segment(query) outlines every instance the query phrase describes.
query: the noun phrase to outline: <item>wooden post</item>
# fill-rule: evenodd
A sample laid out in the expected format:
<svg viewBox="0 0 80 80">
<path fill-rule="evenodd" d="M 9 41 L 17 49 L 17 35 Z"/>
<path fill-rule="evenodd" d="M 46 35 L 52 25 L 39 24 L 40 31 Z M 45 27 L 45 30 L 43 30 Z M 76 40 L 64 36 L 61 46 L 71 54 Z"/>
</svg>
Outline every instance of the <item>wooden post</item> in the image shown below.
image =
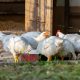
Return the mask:
<svg viewBox="0 0 80 80">
<path fill-rule="evenodd" d="M 69 5 L 69 1 L 71 0 L 65 0 L 65 10 L 64 15 L 65 13 L 64 18 L 64 24 L 65 28 L 64 29 L 64 33 L 67 33 L 67 29 L 69 26 L 69 12 L 70 12 L 69 8 L 70 10 Z"/>
<path fill-rule="evenodd" d="M 52 26 L 52 5 L 53 7 L 52 1 L 54 0 L 47 0 L 46 9 L 46 19 L 45 26 L 45 30 L 47 30 L 51 32 Z"/>
<path fill-rule="evenodd" d="M 54 0 L 53 1 L 53 14 L 52 21 L 53 19 L 52 28 L 52 35 L 55 35 L 56 33 L 56 27 L 55 23 L 56 13 L 56 2 L 58 1 Z"/>
<path fill-rule="evenodd" d="M 37 10 L 38 12 L 37 8 L 38 10 L 37 6 L 38 0 L 25 0 L 25 31 L 36 31 L 37 29 L 37 19 L 38 13 Z"/>
<path fill-rule="evenodd" d="M 52 29 L 52 14 L 53 8 L 52 10 L 53 4 L 52 5 L 53 0 L 26 0 L 25 0 L 25 31 L 38 30 L 38 29 L 36 28 L 42 28 L 40 29 L 39 30 L 44 31 L 44 28 L 42 27 L 45 27 L 45 30 L 51 31 Z M 36 6 L 37 2 L 39 4 L 40 5 Z M 38 27 L 37 23 L 38 25 L 40 22 L 40 26 Z M 39 22 L 38 20 L 39 17 Z M 46 1 L 46 3 L 44 2 Z M 46 13 L 45 11 L 46 9 Z M 41 14 L 38 14 L 39 13 Z"/>
<path fill-rule="evenodd" d="M 41 1 L 40 4 L 40 18 L 41 26 L 40 24 L 41 28 L 41 31 L 44 31 L 45 29 L 45 14 L 46 16 L 45 11 L 45 1 L 47 0 L 39 0 Z"/>
<path fill-rule="evenodd" d="M 30 26 L 30 20 L 29 22 L 30 18 L 29 10 L 30 6 L 30 0 L 25 0 L 25 31 L 29 31 L 28 30 Z"/>
</svg>

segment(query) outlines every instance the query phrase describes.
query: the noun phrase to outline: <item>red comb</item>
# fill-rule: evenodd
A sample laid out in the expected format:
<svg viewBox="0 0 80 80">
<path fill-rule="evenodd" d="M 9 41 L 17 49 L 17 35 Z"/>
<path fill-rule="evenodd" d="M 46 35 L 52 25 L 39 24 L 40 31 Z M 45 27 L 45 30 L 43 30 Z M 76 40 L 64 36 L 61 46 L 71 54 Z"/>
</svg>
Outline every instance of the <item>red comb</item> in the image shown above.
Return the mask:
<svg viewBox="0 0 80 80">
<path fill-rule="evenodd" d="M 57 32 L 60 32 L 60 30 L 57 30 Z"/>
</svg>

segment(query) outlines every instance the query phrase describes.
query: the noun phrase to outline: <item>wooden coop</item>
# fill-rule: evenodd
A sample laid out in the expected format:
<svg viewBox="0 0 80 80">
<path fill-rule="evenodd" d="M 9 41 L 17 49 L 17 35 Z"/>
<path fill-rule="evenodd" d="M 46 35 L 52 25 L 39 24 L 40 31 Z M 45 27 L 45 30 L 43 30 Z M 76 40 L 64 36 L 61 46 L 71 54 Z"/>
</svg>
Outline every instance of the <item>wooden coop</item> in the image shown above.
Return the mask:
<svg viewBox="0 0 80 80">
<path fill-rule="evenodd" d="M 0 0 L 0 31 L 42 31 L 46 30 L 50 31 L 52 30 L 53 10 L 53 0 Z"/>
</svg>

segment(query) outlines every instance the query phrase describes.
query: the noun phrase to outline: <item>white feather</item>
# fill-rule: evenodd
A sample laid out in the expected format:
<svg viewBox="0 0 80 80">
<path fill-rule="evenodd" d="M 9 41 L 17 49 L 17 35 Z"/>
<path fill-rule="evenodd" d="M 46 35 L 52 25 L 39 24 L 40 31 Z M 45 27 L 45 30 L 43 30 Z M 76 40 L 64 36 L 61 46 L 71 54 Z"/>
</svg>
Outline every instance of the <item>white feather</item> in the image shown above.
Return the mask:
<svg viewBox="0 0 80 80">
<path fill-rule="evenodd" d="M 63 40 L 57 37 L 59 37 L 52 36 L 40 42 L 38 45 L 37 49 L 36 49 L 36 52 L 37 54 L 42 54 L 42 55 L 45 55 L 47 57 L 51 55 L 54 55 L 58 53 L 58 51 L 60 51 L 61 48 L 62 48 L 62 45 L 61 44 L 63 43 Z M 55 43 L 57 43 L 55 44 Z M 56 44 L 58 44 L 56 45 Z M 57 46 L 58 45 L 58 46 Z M 34 52 L 35 52 L 35 51 Z"/>
<path fill-rule="evenodd" d="M 63 33 L 59 32 L 57 32 L 58 36 L 61 38 L 69 40 L 74 46 L 74 48 L 76 52 L 80 52 L 80 35 L 76 34 L 66 34 L 65 36 Z M 64 36 L 62 37 L 63 34 Z"/>
</svg>

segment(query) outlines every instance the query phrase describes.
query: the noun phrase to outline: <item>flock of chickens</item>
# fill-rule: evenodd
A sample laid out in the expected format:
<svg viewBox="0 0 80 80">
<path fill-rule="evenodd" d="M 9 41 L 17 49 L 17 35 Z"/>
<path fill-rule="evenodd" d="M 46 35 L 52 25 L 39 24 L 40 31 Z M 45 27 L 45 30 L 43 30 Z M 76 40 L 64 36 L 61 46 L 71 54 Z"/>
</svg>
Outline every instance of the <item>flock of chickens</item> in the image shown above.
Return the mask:
<svg viewBox="0 0 80 80">
<path fill-rule="evenodd" d="M 76 34 L 64 34 L 58 30 L 56 34 L 56 36 L 52 36 L 51 37 L 50 32 L 46 31 L 41 33 L 42 32 L 29 32 L 19 35 L 12 34 L 8 35 L 4 34 L 5 33 L 0 32 L 0 41 L 2 41 L 3 47 L 4 50 L 11 53 L 13 56 L 15 63 L 18 63 L 19 61 L 19 56 L 23 54 L 41 54 L 47 57 L 47 60 L 50 61 L 52 60 L 52 56 L 56 55 L 56 54 L 60 56 L 62 60 L 63 59 L 65 58 L 63 57 L 71 54 L 73 56 L 72 59 L 76 60 L 77 58 L 76 52 L 78 52 L 79 54 L 80 50 L 80 35 Z"/>
</svg>

